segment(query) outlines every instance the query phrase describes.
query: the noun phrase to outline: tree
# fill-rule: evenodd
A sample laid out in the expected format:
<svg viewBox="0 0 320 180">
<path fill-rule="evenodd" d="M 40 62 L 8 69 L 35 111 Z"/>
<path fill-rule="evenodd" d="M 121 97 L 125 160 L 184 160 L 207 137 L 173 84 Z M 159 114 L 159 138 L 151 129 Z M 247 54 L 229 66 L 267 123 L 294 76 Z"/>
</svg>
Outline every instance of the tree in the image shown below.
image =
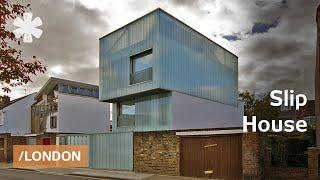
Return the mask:
<svg viewBox="0 0 320 180">
<path fill-rule="evenodd" d="M 257 97 L 253 94 L 252 94 L 248 91 L 244 91 L 239 94 L 239 97 L 243 100 L 245 105 L 244 110 L 244 115 L 249 117 L 256 116 L 258 121 L 259 120 L 263 119 L 267 120 L 278 119 L 279 114 L 280 112 L 278 108 L 270 105 L 270 103 L 272 100 L 270 96 L 270 93 L 265 94 L 259 97 Z"/>
<path fill-rule="evenodd" d="M 0 45 L 1 49 L 0 54 L 0 76 L 1 90 L 6 93 L 10 92 L 12 87 L 17 87 L 32 81 L 31 79 L 31 75 L 36 75 L 39 73 L 43 73 L 46 71 L 46 67 L 42 65 L 40 61 L 39 62 L 34 55 L 30 63 L 22 59 L 22 51 L 17 49 L 12 46 L 15 45 L 20 45 L 21 41 L 21 38 L 16 38 L 13 32 L 6 29 L 6 26 L 9 20 L 14 20 L 17 16 L 21 16 L 28 9 L 30 9 L 30 4 L 26 5 L 21 5 L 20 3 L 6 0 L 0 0 Z M 3 100 L 4 96 L 0 96 L 0 100 Z"/>
<path fill-rule="evenodd" d="M 10 97 L 8 96 L 3 96 L 0 100 L 0 109 L 1 109 L 5 106 L 10 102 Z"/>
</svg>

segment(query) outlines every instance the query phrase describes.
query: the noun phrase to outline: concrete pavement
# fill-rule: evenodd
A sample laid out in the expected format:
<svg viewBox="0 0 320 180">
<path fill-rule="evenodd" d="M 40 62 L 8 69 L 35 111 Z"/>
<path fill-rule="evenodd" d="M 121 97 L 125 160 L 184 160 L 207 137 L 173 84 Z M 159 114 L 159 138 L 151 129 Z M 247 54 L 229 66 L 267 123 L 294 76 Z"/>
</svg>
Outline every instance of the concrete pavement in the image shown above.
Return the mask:
<svg viewBox="0 0 320 180">
<path fill-rule="evenodd" d="M 6 169 L 2 168 L 1 170 L 0 168 L 0 179 L 3 180 L 91 180 L 89 179 L 94 180 L 100 179 L 98 178 L 80 177 L 65 175 L 52 174 L 44 173 L 36 171 L 29 170 L 29 171 L 24 170 Z"/>
<path fill-rule="evenodd" d="M 79 168 L 58 168 L 36 169 L 13 169 L 11 164 L 4 163 L 0 163 L 0 179 L 6 179 L 1 176 L 1 172 L 8 171 L 9 175 L 10 175 L 9 179 L 19 179 L 20 174 L 25 174 L 25 177 L 33 176 L 35 174 L 40 177 L 46 177 L 46 175 L 51 176 L 58 178 L 62 177 L 67 176 L 71 179 L 75 177 L 81 178 L 80 177 L 84 178 L 105 179 L 112 179 L 135 180 L 198 180 L 201 178 L 195 178 L 175 176 L 170 176 L 160 175 L 141 173 L 136 173 L 132 171 L 123 171 L 107 170 L 101 169 Z M 12 176 L 15 175 L 10 172 L 13 171 L 20 172 L 16 174 L 18 177 Z M 45 178 L 47 180 L 51 180 L 49 179 Z M 35 179 L 30 178 L 33 180 Z"/>
<path fill-rule="evenodd" d="M 153 174 L 137 173 L 130 171 L 121 171 L 107 170 L 99 169 L 79 168 L 50 168 L 48 169 L 41 169 L 38 171 L 44 172 L 48 172 L 58 174 L 64 174 L 80 176 L 88 177 L 107 178 L 112 179 L 133 180 L 201 180 L 201 178 L 194 178 L 177 176 L 173 176 L 157 175 Z"/>
</svg>

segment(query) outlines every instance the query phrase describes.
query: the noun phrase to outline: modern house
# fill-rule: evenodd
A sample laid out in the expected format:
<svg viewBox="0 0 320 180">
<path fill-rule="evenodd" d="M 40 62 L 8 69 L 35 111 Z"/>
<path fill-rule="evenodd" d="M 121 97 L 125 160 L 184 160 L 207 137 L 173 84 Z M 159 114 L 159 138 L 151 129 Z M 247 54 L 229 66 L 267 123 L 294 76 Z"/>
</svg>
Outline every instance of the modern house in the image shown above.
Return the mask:
<svg viewBox="0 0 320 180">
<path fill-rule="evenodd" d="M 3 161 L 10 162 L 12 159 L 12 145 L 19 144 L 26 144 L 26 140 L 25 135 L 30 133 L 31 129 L 31 105 L 35 102 L 34 98 L 37 93 L 34 93 L 11 101 L 3 106 L 0 110 L 0 162 L 5 162 Z"/>
<path fill-rule="evenodd" d="M 60 144 L 60 139 L 58 138 L 64 134 L 91 133 L 100 133 L 109 131 L 110 124 L 109 115 L 110 107 L 108 103 L 99 102 L 98 95 L 99 93 L 98 86 L 57 78 L 50 78 L 35 96 L 35 102 L 31 108 L 32 112 L 31 127 L 31 134 L 29 134 L 28 143 L 31 144 Z"/>
<path fill-rule="evenodd" d="M 158 9 L 108 34 L 100 39 L 100 101 L 112 103 L 112 123 L 113 131 L 144 131 L 167 130 L 212 128 L 229 128 L 242 127 L 243 103 L 238 101 L 238 57 L 161 9 Z"/>
<path fill-rule="evenodd" d="M 99 97 L 100 101 L 112 103 L 112 133 L 97 135 L 90 135 L 90 148 L 92 152 L 91 167 L 96 168 L 124 169 L 142 172 L 189 176 L 237 179 L 246 176 L 258 176 L 255 160 L 259 161 L 258 146 L 251 147 L 252 141 L 256 141 L 257 137 L 242 133 L 243 103 L 238 101 L 238 57 L 163 10 L 158 8 L 140 18 L 100 38 L 99 62 L 100 74 Z M 242 156 L 242 149 L 246 150 L 248 155 Z M 91 139 L 96 139 L 93 143 Z M 121 150 L 125 147 L 126 151 Z"/>
</svg>

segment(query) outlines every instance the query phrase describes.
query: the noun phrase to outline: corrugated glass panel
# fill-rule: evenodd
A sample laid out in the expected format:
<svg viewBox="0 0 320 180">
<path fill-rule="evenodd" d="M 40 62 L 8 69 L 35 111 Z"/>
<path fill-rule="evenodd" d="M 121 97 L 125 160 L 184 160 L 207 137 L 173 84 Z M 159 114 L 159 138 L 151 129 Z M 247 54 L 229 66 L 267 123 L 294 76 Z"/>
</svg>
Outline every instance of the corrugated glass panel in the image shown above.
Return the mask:
<svg viewBox="0 0 320 180">
<path fill-rule="evenodd" d="M 85 135 L 66 135 L 68 145 L 89 145 L 89 167 L 92 168 L 110 169 L 119 170 L 133 170 L 133 132 L 125 133 L 119 133 L 114 132 L 110 133 L 93 134 Z"/>
<path fill-rule="evenodd" d="M 119 97 L 153 89 L 158 87 L 156 78 L 158 77 L 156 67 L 157 63 L 153 63 L 154 65 L 152 72 L 153 81 L 135 84 L 130 85 L 130 57 L 149 49 L 152 49 L 152 60 L 156 61 L 158 55 L 155 45 L 156 38 L 158 30 L 157 15 L 153 13 L 143 17 L 138 21 L 136 21 L 116 31 L 100 40 L 99 69 L 100 67 L 100 100 L 105 100 Z"/>
<path fill-rule="evenodd" d="M 64 136 L 66 137 L 66 141 L 67 145 L 89 145 L 89 135 L 66 135 L 68 136 Z M 65 137 L 60 137 L 63 138 Z"/>
<path fill-rule="evenodd" d="M 160 70 L 160 87 L 162 88 L 176 91 L 232 105 L 237 105 L 238 90 L 238 70 L 237 57 L 193 30 L 187 26 L 163 12 L 161 10 L 159 21 L 160 19 L 160 35 L 158 47 L 159 48 Z"/>
<path fill-rule="evenodd" d="M 119 170 L 133 170 L 133 132 L 120 133 L 112 132 L 113 133 L 93 134 L 90 135 L 90 168 L 112 169 Z"/>
<path fill-rule="evenodd" d="M 131 131 L 141 131 L 164 130 L 168 130 L 172 128 L 172 97 L 171 93 L 162 93 L 149 96 L 138 98 L 133 101 L 135 105 L 134 122 L 130 125 L 124 126 L 120 126 L 124 123 L 118 123 L 118 108 L 120 107 L 113 103 L 113 126 L 113 131 L 120 131 L 124 132 Z"/>
<path fill-rule="evenodd" d="M 176 91 L 236 106 L 238 94 L 238 66 L 237 57 L 210 40 L 196 32 L 189 27 L 177 20 L 161 10 L 157 10 L 149 14 L 103 38 L 100 41 L 100 100 L 107 100 L 123 96 L 158 88 Z M 152 68 L 152 81 L 130 85 L 130 57 L 151 48 L 152 50 L 153 63 Z"/>
</svg>

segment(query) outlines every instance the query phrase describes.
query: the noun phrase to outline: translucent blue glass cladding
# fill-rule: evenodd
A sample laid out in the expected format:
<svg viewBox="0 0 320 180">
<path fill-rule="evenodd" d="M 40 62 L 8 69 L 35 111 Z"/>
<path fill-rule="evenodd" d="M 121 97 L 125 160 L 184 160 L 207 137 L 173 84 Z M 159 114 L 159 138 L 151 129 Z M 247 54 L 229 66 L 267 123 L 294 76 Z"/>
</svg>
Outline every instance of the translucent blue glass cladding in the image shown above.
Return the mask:
<svg viewBox="0 0 320 180">
<path fill-rule="evenodd" d="M 238 68 L 237 57 L 193 30 L 187 26 L 161 10 L 157 10 L 114 32 L 105 37 L 100 40 L 100 100 L 104 101 L 123 96 L 136 94 L 136 93 L 158 88 L 176 91 L 232 105 L 237 105 L 238 73 Z M 130 57 L 146 50 L 152 48 L 152 81 L 130 85 Z"/>
<path fill-rule="evenodd" d="M 112 116 L 113 122 L 112 121 L 113 131 L 119 132 L 136 131 L 143 131 L 164 130 L 168 130 L 172 128 L 172 93 L 162 93 L 160 94 L 152 95 L 134 100 L 135 108 L 135 120 L 134 126 L 118 127 L 117 119 L 118 113 L 118 106 L 115 104 L 113 104 L 112 108 Z"/>
<path fill-rule="evenodd" d="M 152 67 L 156 67 L 157 51 L 155 45 L 156 38 L 158 30 L 158 16 L 154 13 L 145 16 L 138 21 L 136 21 L 116 31 L 100 40 L 100 91 L 101 89 L 100 100 L 105 100 L 119 97 L 153 89 L 159 87 L 157 77 L 156 75 L 158 71 L 154 68 L 152 70 L 153 76 L 152 81 L 130 85 L 130 57 L 140 53 L 149 49 L 152 49 L 151 62 Z"/>
<path fill-rule="evenodd" d="M 216 44 L 210 41 L 203 36 L 193 30 L 165 13 L 161 12 L 160 15 L 160 35 L 158 47 L 159 47 L 160 71 L 160 84 L 161 88 L 169 89 L 204 98 L 232 105 L 236 105 L 238 95 L 237 91 L 238 83 L 238 70 L 237 57 L 227 51 Z"/>
</svg>

